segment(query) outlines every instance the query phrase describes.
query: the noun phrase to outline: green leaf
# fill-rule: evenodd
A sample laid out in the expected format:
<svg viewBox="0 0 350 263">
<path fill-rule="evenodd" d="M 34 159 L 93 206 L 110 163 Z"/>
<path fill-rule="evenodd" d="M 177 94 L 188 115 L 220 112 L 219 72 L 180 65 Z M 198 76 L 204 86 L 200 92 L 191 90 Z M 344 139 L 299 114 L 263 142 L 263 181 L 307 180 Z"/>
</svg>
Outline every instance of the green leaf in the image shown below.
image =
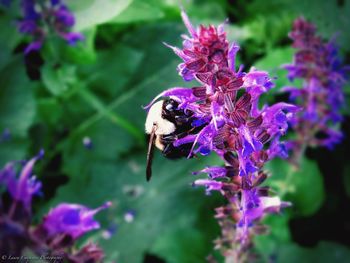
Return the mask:
<svg viewBox="0 0 350 263">
<path fill-rule="evenodd" d="M 201 196 L 202 192 L 198 192 L 199 196 L 196 198 L 203 198 L 204 204 L 200 208 L 200 212 L 196 211 L 194 226 L 190 228 L 188 225 L 188 221 L 189 215 L 176 222 L 175 226 L 167 228 L 157 239 L 150 251 L 151 253 L 159 256 L 167 262 L 169 263 L 174 262 L 183 263 L 200 262 L 204 261 L 204 257 L 214 253 L 213 248 L 214 245 L 213 240 L 219 237 L 220 228 L 217 221 L 213 216 L 215 208 L 222 205 L 225 199 L 220 195 L 211 195 L 207 197 Z M 191 253 L 189 253 L 188 247 L 191 247 Z M 215 250 L 215 254 L 219 254 L 219 252 Z M 216 255 L 217 258 L 221 256 Z"/>
<path fill-rule="evenodd" d="M 136 127 L 135 127 L 133 123 L 121 115 L 119 115 L 113 112 L 107 107 L 92 93 L 87 90 L 83 88 L 79 90 L 79 94 L 89 103 L 89 105 L 96 109 L 100 114 L 106 116 L 110 121 L 129 132 L 134 138 L 138 140 L 138 143 L 142 145 L 144 141 L 144 137 L 143 132 L 142 132 Z"/>
<path fill-rule="evenodd" d="M 292 63 L 295 49 L 289 47 L 287 48 L 278 48 L 271 50 L 261 59 L 254 63 L 254 66 L 259 70 L 264 70 L 270 73 L 270 77 L 274 77 L 278 78 L 273 82 L 276 84 L 276 90 L 288 85 L 291 85 L 288 80 L 287 75 L 288 71 L 282 68 L 283 65 Z"/>
<path fill-rule="evenodd" d="M 80 68 L 80 74 L 90 87 L 104 98 L 114 98 L 121 94 L 122 90 L 128 90 L 131 88 L 125 84 L 132 78 L 140 65 L 144 55 L 143 52 L 133 48 L 128 47 L 127 45 L 120 44 L 107 50 L 103 50 L 97 53 L 97 61 L 93 65 L 85 66 Z"/>
<path fill-rule="evenodd" d="M 27 139 L 11 136 L 11 138 L 9 141 L 5 141 L 0 143 L 0 169 L 2 169 L 5 164 L 12 161 L 18 160 L 22 160 L 26 158 L 26 152 L 29 145 L 29 143 Z"/>
<path fill-rule="evenodd" d="M 236 25 L 228 24 L 229 25 L 225 25 L 225 31 L 227 35 L 227 38 L 230 43 L 232 43 L 232 42 L 240 44 L 249 39 L 252 33 L 253 32 L 250 32 L 248 27 L 240 27 Z M 236 65 L 237 67 L 240 65 L 236 60 Z M 242 52 L 238 52 L 239 55 Z"/>
<path fill-rule="evenodd" d="M 286 243 L 290 242 L 291 237 L 288 225 L 289 219 L 288 214 L 275 214 L 273 215 L 269 215 L 263 220 L 263 224 L 267 226 L 269 230 L 268 234 L 260 235 L 255 235 L 254 242 L 255 248 L 264 259 L 264 262 L 268 262 L 270 256 L 276 253 L 280 245 Z"/>
<path fill-rule="evenodd" d="M 57 124 L 60 120 L 61 116 L 62 118 L 63 111 L 59 103 L 56 98 L 42 98 L 37 100 L 38 113 L 40 120 L 46 123 L 53 125 Z"/>
<path fill-rule="evenodd" d="M 350 18 L 348 15 L 350 11 L 350 1 L 344 1 L 343 5 L 336 1 L 323 1 L 321 4 L 319 0 L 312 0 L 308 1 L 298 0 L 293 1 L 287 0 L 271 0 L 267 1 L 261 0 L 255 0 L 248 5 L 244 5 L 245 10 L 237 14 L 242 18 L 238 21 L 245 22 L 246 24 L 254 34 L 252 34 L 252 39 L 262 45 L 269 48 L 273 47 L 279 44 L 283 39 L 287 39 L 287 33 L 292 29 L 292 21 L 297 17 L 302 16 L 309 20 L 318 26 L 318 34 L 329 39 L 338 33 L 337 42 L 343 49 L 349 50 L 349 45 L 350 37 L 347 32 L 350 24 Z"/>
<path fill-rule="evenodd" d="M 28 79 L 25 72 L 23 63 L 21 59 L 16 59 L 6 66 L 0 73 L 0 81 L 1 85 L 0 94 L 0 133 L 2 134 L 5 129 L 9 129 L 11 136 L 11 140 L 0 143 L 0 166 L 9 161 L 24 159 L 28 143 L 24 138 L 27 136 L 27 131 L 33 122 L 35 114 L 35 103 L 33 95 L 33 86 Z"/>
<path fill-rule="evenodd" d="M 185 9 L 191 20 L 194 26 L 198 26 L 200 24 L 216 24 L 223 23 L 227 16 L 223 7 L 226 3 L 222 0 L 218 1 L 212 1 L 208 0 L 210 1 L 203 1 L 199 2 L 193 1 L 193 3 L 192 4 L 188 4 L 188 6 L 185 5 Z"/>
<path fill-rule="evenodd" d="M 287 34 L 291 28 L 292 22 L 297 16 L 294 4 L 287 0 L 277 1 L 276 0 L 265 2 L 267 1 L 256 0 L 251 5 L 247 5 L 247 10 L 248 14 L 245 25 L 252 34 L 250 35 L 251 39 L 257 46 L 251 46 L 256 48 L 254 49 L 250 49 L 256 53 L 264 53 L 272 48 L 285 39 L 287 39 Z"/>
<path fill-rule="evenodd" d="M 129 120 L 143 133 L 146 113 L 141 106 L 146 104 L 166 87 L 177 86 L 183 83 L 182 79 L 176 74 L 177 59 L 171 50 L 161 45 L 161 41 L 162 37 L 170 39 L 174 39 L 179 33 L 176 26 L 167 24 L 160 26 L 155 26 L 147 27 L 148 34 L 145 29 L 138 32 L 139 38 L 137 42 L 133 37 L 131 42 L 128 37 L 122 42 L 128 42 L 131 48 L 125 48 L 123 44 L 115 50 L 119 53 L 122 61 L 132 58 L 137 62 L 138 67 L 135 68 L 132 63 L 126 62 L 126 68 L 117 67 L 112 63 L 111 67 L 116 71 L 122 71 L 125 75 L 116 73 L 111 77 L 99 72 L 93 73 L 93 66 L 85 72 L 92 72 L 89 80 L 87 74 L 87 81 L 91 82 L 91 85 L 101 92 L 101 83 L 106 83 L 111 90 L 106 92 L 115 93 L 119 95 L 107 105 L 102 105 L 104 109 L 82 121 L 74 127 L 73 134 L 81 139 L 85 136 L 84 134 L 89 127 L 94 125 L 106 116 L 103 112 L 111 112 L 123 117 L 124 119 Z M 111 55 L 116 53 L 102 52 L 100 58 L 106 58 L 106 62 Z M 123 91 L 119 91 L 118 82 L 119 77 L 121 83 L 125 83 Z M 149 45 L 142 45 L 143 41 L 149 43 Z M 126 52 L 127 55 L 120 54 L 121 51 Z M 140 52 L 134 52 L 134 50 L 139 48 Z M 110 139 L 114 140 L 118 136 L 114 136 Z M 105 60 L 103 59 L 100 64 L 103 65 Z M 102 104 L 92 103 L 97 106 Z M 132 36 L 136 32 L 130 32 Z M 145 54 L 141 59 L 141 53 Z M 161 46 L 160 50 L 157 46 Z M 148 62 L 152 59 L 152 63 Z M 125 73 L 129 72 L 129 76 Z M 111 86 L 115 83 L 115 87 Z M 133 110 L 129 110 L 131 106 Z"/>
<path fill-rule="evenodd" d="M 114 19 L 113 19 L 108 22 L 119 23 L 132 23 L 136 22 L 152 20 L 156 20 L 164 17 L 164 13 L 160 7 L 159 6 L 159 2 L 155 1 L 149 1 L 134 1 L 118 16 Z"/>
<path fill-rule="evenodd" d="M 132 2 L 132 0 L 88 0 L 90 1 L 82 0 L 78 0 L 74 1 L 70 1 L 67 3 L 74 13 L 75 14 L 76 22 L 74 29 L 76 31 L 80 31 L 108 22 L 123 12 Z"/>
<path fill-rule="evenodd" d="M 0 94 L 0 111 L 1 115 L 0 124 L 0 132 L 6 128 L 10 130 L 12 135 L 24 137 L 27 133 L 28 129 L 32 123 L 35 113 L 35 102 L 33 96 L 33 87 L 26 75 L 23 63 L 21 59 L 16 59 L 0 72 L 0 81 L 1 85 Z"/>
<path fill-rule="evenodd" d="M 188 226 L 184 226 L 186 227 L 172 228 L 169 230 L 164 232 L 156 241 L 152 249 L 152 253 L 157 255 L 164 259 L 169 263 L 182 263 L 203 262 L 206 255 L 209 254 L 208 245 L 207 247 L 208 242 L 211 246 L 212 241 L 205 238 L 205 233 L 198 231 L 198 229 L 189 228 Z M 188 248 L 191 248 L 191 252 L 189 254 Z"/>
<path fill-rule="evenodd" d="M 8 63 L 9 63 L 12 58 L 12 52 L 15 47 L 15 46 L 19 41 L 20 35 L 16 32 L 16 28 L 14 27 L 13 22 L 9 16 L 1 15 L 0 18 L 1 33 L 0 36 L 0 70 Z"/>
<path fill-rule="evenodd" d="M 86 155 L 72 155 L 71 159 L 75 159 L 85 165 L 80 167 L 80 174 L 71 178 L 68 184 L 60 188 L 57 195 L 49 206 L 66 201 L 83 203 L 93 207 L 98 205 L 110 199 L 115 205 L 107 213 L 101 214 L 100 218 L 106 227 L 111 223 L 118 223 L 118 233 L 107 240 L 103 240 L 99 231 L 91 237 L 98 241 L 105 251 L 107 256 L 106 261 L 116 260 L 123 262 L 142 262 L 143 254 L 152 248 L 157 252 L 168 251 L 175 254 L 178 249 L 169 242 L 159 247 L 164 232 L 169 237 L 180 227 L 185 233 L 192 230 L 196 231 L 196 217 L 200 207 L 208 207 L 208 202 L 203 189 L 193 189 L 190 185 L 194 178 L 190 175 L 191 171 L 197 170 L 207 164 L 212 164 L 215 160 L 208 158 L 201 160 L 195 159 L 174 161 L 165 159 L 157 154 L 153 164 L 154 176 L 149 184 L 145 179 L 145 154 L 138 154 L 127 160 L 114 161 L 101 160 L 92 149 L 89 159 Z M 123 221 L 123 215 L 129 208 L 136 212 L 135 220 L 130 223 Z M 132 196 L 126 189 L 136 187 L 141 188 L 140 195 Z M 179 243 L 190 242 L 192 238 L 188 235 L 177 236 Z M 206 250 L 201 252 L 197 251 L 196 258 L 204 258 L 208 252 Z M 193 239 L 202 243 L 199 235 Z M 70 173 L 70 168 L 66 166 L 66 173 Z M 69 160 L 64 160 L 66 165 Z"/>
<path fill-rule="evenodd" d="M 129 150 L 135 143 L 132 137 L 124 130 L 114 124 L 107 119 L 100 119 L 100 120 L 89 123 L 85 126 L 80 126 L 80 129 L 75 130 L 63 144 L 64 156 L 64 165 L 63 170 L 72 177 L 81 175 L 89 172 L 89 166 L 81 165 L 84 163 L 91 163 L 101 159 L 104 160 L 117 160 L 118 156 L 129 151 Z M 90 138 L 92 142 L 92 150 L 86 149 L 83 144 L 83 139 L 86 137 Z"/>
<path fill-rule="evenodd" d="M 180 35 L 186 32 L 185 27 L 180 23 L 163 23 L 160 25 L 155 25 L 153 24 L 140 27 L 132 31 L 123 37 L 122 42 L 125 45 L 137 50 L 140 50 L 144 55 L 140 65 L 134 75 L 129 84 L 132 85 L 138 84 L 142 82 L 145 83 L 148 79 L 157 77 L 157 72 L 162 71 L 175 61 L 179 64 L 180 60 L 173 52 L 173 51 L 161 43 L 166 42 L 172 45 L 181 45 L 181 40 Z M 163 90 L 172 85 L 174 80 L 179 80 L 183 85 L 185 84 L 177 74 L 176 69 L 176 65 L 172 65 L 173 68 L 171 73 L 165 78 L 170 78 L 170 83 L 163 79 L 163 87 L 161 87 Z M 155 90 L 148 90 L 153 93 L 156 90 L 162 90 L 158 87 L 149 87 Z"/>
<path fill-rule="evenodd" d="M 76 81 L 76 66 L 71 65 L 67 64 L 64 64 L 58 67 L 54 67 L 54 65 L 47 64 L 43 66 L 42 71 L 42 79 L 45 86 L 51 94 L 55 95 L 56 96 L 60 95 L 68 91 L 70 87 L 70 85 L 74 84 Z"/>
<path fill-rule="evenodd" d="M 121 115 L 108 108 L 107 102 L 102 99 L 107 97 L 110 101 L 113 97 L 120 95 L 122 89 L 135 71 L 141 60 L 142 54 L 130 48 L 121 45 L 108 52 L 100 52 L 98 58 L 98 63 L 80 68 L 79 76 L 82 80 L 77 82 L 78 77 L 75 70 L 75 66 L 68 64 L 64 64 L 57 68 L 47 65 L 43 68 L 43 82 L 50 92 L 55 95 L 63 95 L 65 102 L 58 105 L 56 101 L 50 101 L 50 105 L 44 100 L 45 106 L 41 102 L 40 106 L 49 107 L 53 110 L 61 105 L 65 105 L 64 110 L 57 111 L 56 117 L 60 117 L 65 112 L 70 112 L 70 117 L 73 121 L 66 121 L 66 125 L 72 125 L 79 131 L 73 131 L 73 135 L 78 137 L 85 136 L 85 132 L 76 127 L 76 119 L 82 123 L 81 127 L 90 122 L 89 120 L 83 121 L 85 114 L 89 114 L 85 108 L 93 108 L 97 113 L 88 118 L 94 120 L 97 115 L 97 119 L 105 117 L 115 125 L 125 129 L 132 135 L 133 135 L 139 144 L 144 142 L 144 132 L 139 130 L 132 125 L 132 120 L 127 120 Z M 41 116 L 44 117 L 46 113 L 41 110 Z M 51 115 L 45 117 L 53 118 L 55 113 Z M 97 94 L 89 89 L 96 90 Z M 114 57 L 117 59 L 111 61 Z M 53 102 L 57 105 L 52 104 Z M 106 70 L 101 69 L 106 68 Z"/>
<path fill-rule="evenodd" d="M 317 165 L 317 163 L 306 158 L 302 158 L 298 169 L 288 163 L 284 160 L 279 159 L 275 159 L 269 162 L 265 167 L 272 175 L 269 180 L 269 184 L 272 188 L 277 190 L 278 194 L 285 200 L 293 202 L 293 211 L 295 216 L 309 216 L 316 212 L 321 206 L 324 200 L 325 195 L 324 192 L 323 177 Z"/>
<path fill-rule="evenodd" d="M 322 241 L 314 248 L 303 248 L 295 244 L 291 244 L 283 245 L 279 246 L 278 250 L 276 250 L 277 258 L 277 262 L 286 263 L 292 263 L 296 262 L 303 263 L 316 262 L 320 263 L 339 262 L 350 262 L 350 252 L 349 248 L 339 244 L 330 242 Z"/>
<path fill-rule="evenodd" d="M 160 71 L 156 74 L 149 78 L 146 78 L 144 82 L 137 86 L 129 92 L 124 94 L 119 98 L 110 104 L 111 109 L 113 109 L 122 114 L 125 119 L 133 120 L 133 122 L 140 130 L 144 130 L 144 124 L 146 116 L 146 113 L 142 106 L 146 105 L 159 93 L 163 90 L 165 85 L 174 86 L 178 86 L 175 84 L 180 84 L 182 80 L 175 80 L 177 76 L 171 78 L 177 65 L 177 63 L 173 61 L 169 61 L 167 66 Z M 132 110 L 130 110 L 130 105 L 138 105 Z"/>
<path fill-rule="evenodd" d="M 95 62 L 96 62 L 96 57 L 97 55 L 95 49 L 96 27 L 92 27 L 90 28 L 85 30 L 81 32 L 84 36 L 86 38 L 82 41 L 78 41 L 74 46 L 68 45 L 64 42 L 63 48 L 63 52 L 62 52 L 67 60 L 68 61 L 81 65 L 82 64 L 91 64 Z"/>
<path fill-rule="evenodd" d="M 336 35 L 336 43 L 343 49 L 349 51 L 350 49 L 348 44 L 350 40 L 350 37 L 348 33 L 348 29 L 350 25 L 350 18 L 348 14 L 350 13 L 350 1 L 345 1 L 342 5 L 335 1 L 325 1 L 320 4 L 318 0 L 304 1 L 300 0 L 300 3 L 297 5 L 299 10 L 304 14 L 307 19 L 309 19 L 318 26 L 318 31 L 320 35 L 326 38 L 331 39 Z"/>
</svg>

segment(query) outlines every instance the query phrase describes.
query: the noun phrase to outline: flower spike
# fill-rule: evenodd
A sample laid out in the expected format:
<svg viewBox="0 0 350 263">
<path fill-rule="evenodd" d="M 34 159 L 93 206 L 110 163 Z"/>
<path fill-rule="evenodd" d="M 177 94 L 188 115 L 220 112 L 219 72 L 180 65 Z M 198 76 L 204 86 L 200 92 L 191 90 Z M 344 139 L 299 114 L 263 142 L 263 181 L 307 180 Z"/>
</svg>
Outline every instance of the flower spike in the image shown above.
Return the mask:
<svg viewBox="0 0 350 263">
<path fill-rule="evenodd" d="M 261 170 L 267 161 L 277 156 L 286 157 L 285 144 L 279 140 L 287 131 L 289 122 L 293 119 L 299 108 L 291 104 L 279 103 L 259 108 L 259 103 L 261 95 L 267 92 L 273 87 L 273 83 L 267 72 L 253 68 L 245 74 L 242 64 L 236 73 L 236 56 L 240 47 L 235 43 L 230 45 L 227 40 L 223 25 L 216 27 L 210 25 L 206 27 L 202 25 L 196 28 L 192 25 L 186 13 L 182 10 L 181 14 L 186 27 L 190 35 L 184 37 L 182 49 L 166 44 L 172 51 L 184 61 L 177 68 L 180 76 L 186 81 L 197 80 L 200 86 L 189 88 L 172 88 L 164 91 L 157 96 L 144 108 L 148 109 L 159 98 L 167 97 L 179 103 L 178 108 L 185 112 L 190 112 L 192 123 L 197 130 L 185 136 L 176 137 L 171 146 L 180 151 L 190 149 L 187 157 L 191 158 L 198 153 L 205 156 L 213 152 L 223 159 L 224 166 L 208 167 L 192 174 L 208 173 L 208 179 L 201 178 L 194 181 L 192 186 L 205 186 L 207 195 L 216 190 L 223 195 L 228 201 L 227 205 L 218 209 L 217 217 L 222 228 L 222 236 L 216 248 L 221 249 L 224 256 L 234 253 L 237 262 L 242 262 L 251 247 L 253 234 L 258 232 L 261 227 L 259 220 L 267 214 L 278 212 L 290 204 L 281 200 L 276 196 L 270 196 L 270 190 L 260 185 L 268 176 Z"/>
</svg>

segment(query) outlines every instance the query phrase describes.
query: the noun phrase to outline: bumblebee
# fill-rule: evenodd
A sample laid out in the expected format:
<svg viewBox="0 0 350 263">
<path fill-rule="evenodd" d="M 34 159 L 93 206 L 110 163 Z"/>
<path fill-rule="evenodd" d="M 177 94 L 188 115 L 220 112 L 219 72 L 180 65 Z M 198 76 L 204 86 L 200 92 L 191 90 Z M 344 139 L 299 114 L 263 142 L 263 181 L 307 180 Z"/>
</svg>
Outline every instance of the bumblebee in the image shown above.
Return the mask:
<svg viewBox="0 0 350 263">
<path fill-rule="evenodd" d="M 161 100 L 152 105 L 148 113 L 145 124 L 145 131 L 149 136 L 149 140 L 147 156 L 146 178 L 148 182 L 151 178 L 152 174 L 152 164 L 154 145 L 160 150 L 164 156 L 171 159 L 175 159 L 189 156 L 193 143 L 183 144 L 177 147 L 172 144 L 175 140 L 180 139 L 190 134 L 197 134 L 202 129 L 204 125 L 197 125 L 193 112 L 177 108 L 179 105 L 174 99 L 167 99 L 165 100 Z M 194 156 L 191 154 L 190 158 Z"/>
</svg>

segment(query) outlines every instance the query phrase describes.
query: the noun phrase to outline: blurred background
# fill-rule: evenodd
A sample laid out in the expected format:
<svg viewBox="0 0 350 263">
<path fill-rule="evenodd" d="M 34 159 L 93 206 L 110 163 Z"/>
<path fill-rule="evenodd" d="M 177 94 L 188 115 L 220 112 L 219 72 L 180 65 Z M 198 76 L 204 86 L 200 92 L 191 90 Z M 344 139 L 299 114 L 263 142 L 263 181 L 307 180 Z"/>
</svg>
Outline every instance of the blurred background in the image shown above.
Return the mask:
<svg viewBox="0 0 350 263">
<path fill-rule="evenodd" d="M 97 241 L 106 252 L 106 262 L 131 263 L 165 262 L 170 263 L 205 262 L 205 258 L 211 254 L 222 260 L 211 242 L 220 235 L 220 230 L 214 218 L 214 208 L 222 205 L 223 199 L 218 193 L 207 197 L 204 190 L 190 187 L 194 177 L 191 172 L 220 161 L 214 157 L 183 161 L 166 160 L 156 151 L 153 166 L 153 179 L 147 184 L 145 178 L 145 169 L 147 138 L 144 133 L 145 112 L 141 106 L 146 104 L 162 90 L 176 86 L 190 87 L 197 84 L 184 82 L 175 70 L 181 60 L 168 48 L 163 45 L 163 41 L 175 46 L 181 46 L 181 34 L 187 33 L 180 17 L 180 2 L 175 0 L 69 0 L 65 1 L 75 15 L 76 23 L 73 30 L 84 34 L 86 40 L 69 47 L 62 39 L 53 36 L 48 38 L 40 51 L 24 55 L 23 51 L 30 38 L 19 34 L 15 22 L 19 11 L 12 7 L 0 7 L 0 129 L 2 135 L 0 146 L 0 166 L 9 161 L 30 158 L 42 148 L 46 151 L 45 158 L 36 165 L 35 173 L 43 183 L 43 196 L 35 198 L 34 209 L 37 220 L 51 208 L 61 202 L 74 202 L 96 207 L 108 200 L 113 201 L 113 206 L 97 216 L 102 226 L 100 230 L 93 232 L 80 242 Z M 341 128 L 345 135 L 345 140 L 332 151 L 320 148 L 308 150 L 301 169 L 295 174 L 283 161 L 273 163 L 266 168 L 274 173 L 267 183 L 286 200 L 295 205 L 281 214 L 265 219 L 271 229 L 270 234 L 256 238 L 256 250 L 260 253 L 262 262 L 350 262 L 350 202 L 350 119 L 347 115 Z M 276 87 L 264 99 L 268 102 L 287 100 L 286 96 L 278 93 L 278 89 L 288 84 L 285 71 L 279 67 L 292 61 L 293 51 L 288 35 L 294 19 L 301 15 L 317 25 L 319 34 L 328 39 L 335 36 L 345 62 L 350 65 L 350 0 L 217 0 L 182 0 L 182 4 L 195 25 L 211 23 L 217 25 L 228 19 L 226 27 L 229 40 L 238 42 L 242 46 L 238 56 L 239 64 L 244 64 L 246 72 L 252 66 L 269 71 L 272 77 L 276 77 Z M 348 84 L 345 90 L 349 102 L 350 89 Z M 350 114 L 348 104 L 343 114 Z"/>
</svg>

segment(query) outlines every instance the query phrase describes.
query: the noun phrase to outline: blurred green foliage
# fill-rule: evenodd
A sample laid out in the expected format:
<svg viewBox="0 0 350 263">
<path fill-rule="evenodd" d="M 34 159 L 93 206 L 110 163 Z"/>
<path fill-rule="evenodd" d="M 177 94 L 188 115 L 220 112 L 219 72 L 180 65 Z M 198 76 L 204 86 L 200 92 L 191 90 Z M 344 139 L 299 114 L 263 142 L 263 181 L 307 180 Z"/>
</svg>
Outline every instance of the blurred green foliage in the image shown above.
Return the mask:
<svg viewBox="0 0 350 263">
<path fill-rule="evenodd" d="M 37 214 L 42 214 L 50 207 L 60 202 L 76 202 L 95 207 L 107 200 L 113 201 L 113 207 L 97 217 L 102 221 L 102 229 L 91 234 L 88 238 L 99 242 L 106 252 L 106 262 L 142 263 L 146 254 L 153 254 L 171 263 L 203 262 L 206 256 L 213 253 L 212 240 L 221 233 L 214 219 L 214 208 L 220 205 L 222 200 L 219 195 L 205 196 L 203 189 L 194 189 L 189 186 L 193 179 L 190 173 L 210 164 L 219 163 L 215 158 L 203 158 L 187 161 L 169 161 L 156 154 L 154 165 L 154 177 L 150 183 L 144 182 L 146 139 L 143 130 L 145 113 L 141 106 L 147 104 L 158 92 L 173 86 L 191 86 L 177 75 L 176 69 L 179 59 L 162 42 L 181 46 L 180 35 L 186 32 L 180 18 L 179 2 L 175 0 L 158 1 L 154 0 L 76 0 L 66 2 L 75 13 L 77 21 L 74 29 L 84 33 L 86 40 L 71 48 L 58 38 L 52 37 L 46 41 L 41 53 L 45 62 L 40 70 L 42 79 L 34 81 L 27 77 L 22 52 L 13 52 L 24 40 L 16 30 L 10 11 L 3 9 L 0 14 L 1 31 L 0 36 L 0 131 L 7 129 L 11 130 L 12 139 L 0 144 L 0 163 L 27 158 L 43 147 L 47 154 L 35 170 L 47 189 L 47 195 L 38 201 L 36 207 Z M 230 39 L 241 43 L 241 52 L 238 59 L 248 68 L 252 66 L 269 71 L 273 77 L 277 77 L 275 91 L 287 84 L 285 71 L 280 68 L 281 64 L 291 62 L 293 54 L 287 37 L 292 21 L 301 14 L 318 25 L 321 33 L 328 38 L 339 32 L 337 39 L 344 53 L 349 52 L 350 1 L 253 0 L 249 1 L 199 1 L 183 1 L 184 7 L 195 24 L 204 23 L 222 23 L 227 16 L 233 21 L 226 26 Z M 350 260 L 349 249 L 338 244 L 323 241 L 313 248 L 304 248 L 293 242 L 288 223 L 291 218 L 310 216 L 318 211 L 325 199 L 323 177 L 316 162 L 305 157 L 298 172 L 282 160 L 275 160 L 266 167 L 273 175 L 268 183 L 287 200 L 293 202 L 293 207 L 284 214 L 265 219 L 271 227 L 271 235 L 257 237 L 257 249 L 262 255 L 262 262 L 345 262 Z M 109 239 L 103 239 L 102 232 L 112 224 L 118 224 L 118 232 Z M 131 209 L 136 212 L 134 221 L 127 223 L 123 218 L 124 213 Z M 91 138 L 93 145 L 91 150 L 86 149 L 82 142 L 85 136 Z M 343 177 L 349 194 L 349 168 Z M 274 102 L 275 98 L 272 92 L 265 100 Z"/>
</svg>

